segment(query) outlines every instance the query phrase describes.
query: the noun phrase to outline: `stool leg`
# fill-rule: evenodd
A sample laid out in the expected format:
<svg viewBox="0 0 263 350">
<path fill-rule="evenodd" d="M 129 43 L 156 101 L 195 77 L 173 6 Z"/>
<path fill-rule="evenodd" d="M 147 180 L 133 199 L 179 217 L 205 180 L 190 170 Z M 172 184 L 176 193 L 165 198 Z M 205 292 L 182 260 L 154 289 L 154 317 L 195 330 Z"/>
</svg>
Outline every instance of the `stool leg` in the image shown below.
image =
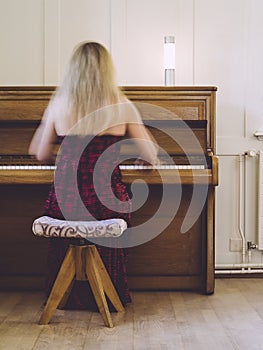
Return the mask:
<svg viewBox="0 0 263 350">
<path fill-rule="evenodd" d="M 111 317 L 106 299 L 101 279 L 94 257 L 90 248 L 90 246 L 88 246 L 86 252 L 86 272 L 92 291 L 98 307 L 104 321 L 105 325 L 111 328 L 113 327 L 113 325 Z M 93 247 L 96 249 L 94 245 Z"/>
<path fill-rule="evenodd" d="M 74 246 L 75 266 L 75 280 L 87 280 L 85 271 L 85 267 L 83 263 L 82 254 L 83 256 L 82 251 L 83 251 L 85 250 L 85 246 L 78 246 L 72 245 Z M 62 299 L 57 308 L 59 309 L 63 309 L 66 304 L 71 292 L 72 288 L 74 284 L 74 280 L 73 279 L 69 287 L 65 293 Z"/>
<path fill-rule="evenodd" d="M 103 286 L 103 288 L 108 297 L 117 311 L 120 312 L 124 311 L 124 308 L 122 304 L 118 294 L 107 271 L 103 262 L 95 246 L 89 248 L 92 249 L 92 253 L 94 257 L 95 263 L 98 268 L 99 272 L 100 273 Z"/>
<path fill-rule="evenodd" d="M 63 298 L 64 295 L 68 289 L 75 275 L 74 247 L 70 247 L 68 250 L 60 269 L 52 289 L 40 319 L 39 324 L 43 325 L 48 324 L 56 309 Z"/>
<path fill-rule="evenodd" d="M 67 290 L 64 294 L 64 295 L 57 308 L 58 309 L 63 309 L 65 306 L 72 290 L 74 283 L 74 279 L 73 279 L 69 286 Z"/>
</svg>

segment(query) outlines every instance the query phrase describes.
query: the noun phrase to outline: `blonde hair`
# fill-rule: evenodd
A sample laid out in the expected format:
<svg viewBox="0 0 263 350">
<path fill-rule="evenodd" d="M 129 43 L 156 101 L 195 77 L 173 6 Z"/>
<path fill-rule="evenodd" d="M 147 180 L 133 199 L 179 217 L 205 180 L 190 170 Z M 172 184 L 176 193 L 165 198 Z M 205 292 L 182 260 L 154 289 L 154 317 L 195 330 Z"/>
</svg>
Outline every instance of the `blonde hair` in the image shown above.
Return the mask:
<svg viewBox="0 0 263 350">
<path fill-rule="evenodd" d="M 66 70 L 61 84 L 56 91 L 51 102 L 51 109 L 57 113 L 57 121 L 61 123 L 67 119 L 72 126 L 78 123 L 82 118 L 87 116 L 97 110 L 106 106 L 119 103 L 123 95 L 116 83 L 115 78 L 115 71 L 110 54 L 104 46 L 96 42 L 83 42 L 75 49 L 70 60 Z"/>
</svg>

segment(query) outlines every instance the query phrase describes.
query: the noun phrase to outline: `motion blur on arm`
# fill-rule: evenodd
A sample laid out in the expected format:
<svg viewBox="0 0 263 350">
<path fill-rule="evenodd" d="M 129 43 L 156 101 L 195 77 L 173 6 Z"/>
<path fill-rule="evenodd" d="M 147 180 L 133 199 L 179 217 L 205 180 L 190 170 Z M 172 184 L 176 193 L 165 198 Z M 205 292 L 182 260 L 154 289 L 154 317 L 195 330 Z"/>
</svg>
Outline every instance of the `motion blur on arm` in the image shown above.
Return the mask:
<svg viewBox="0 0 263 350">
<path fill-rule="evenodd" d="M 57 135 L 55 129 L 54 121 L 51 114 L 49 109 L 47 108 L 43 117 L 40 125 L 37 129 L 34 135 L 29 148 L 29 154 L 35 156 L 40 162 L 45 163 L 53 162 L 55 159 L 54 150 L 54 146 L 56 139 Z"/>
</svg>

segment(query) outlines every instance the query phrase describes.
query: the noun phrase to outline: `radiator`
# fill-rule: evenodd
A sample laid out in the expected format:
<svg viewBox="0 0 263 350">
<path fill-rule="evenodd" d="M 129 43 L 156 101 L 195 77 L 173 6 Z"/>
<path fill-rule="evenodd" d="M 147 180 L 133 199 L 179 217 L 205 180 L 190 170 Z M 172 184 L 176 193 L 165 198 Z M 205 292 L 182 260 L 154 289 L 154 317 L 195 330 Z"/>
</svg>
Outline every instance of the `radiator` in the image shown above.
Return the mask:
<svg viewBox="0 0 263 350">
<path fill-rule="evenodd" d="M 258 216 L 257 214 L 258 220 L 258 248 L 259 250 L 263 250 L 263 151 L 259 151 L 258 156 Z"/>
</svg>

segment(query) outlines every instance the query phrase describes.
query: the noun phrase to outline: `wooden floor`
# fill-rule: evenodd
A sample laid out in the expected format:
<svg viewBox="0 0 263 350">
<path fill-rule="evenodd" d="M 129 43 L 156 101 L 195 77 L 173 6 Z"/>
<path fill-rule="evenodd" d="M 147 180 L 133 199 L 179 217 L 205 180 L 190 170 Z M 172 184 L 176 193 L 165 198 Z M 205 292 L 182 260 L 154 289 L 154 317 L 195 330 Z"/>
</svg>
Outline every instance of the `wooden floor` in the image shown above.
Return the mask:
<svg viewBox="0 0 263 350">
<path fill-rule="evenodd" d="M 228 350 L 232 349 L 243 350 L 250 350 L 263 349 L 263 279 L 256 279 L 234 278 L 232 279 L 217 279 L 215 294 L 208 296 L 184 292 L 132 292 L 133 302 L 123 314 L 112 314 L 115 327 L 111 329 L 105 327 L 99 314 L 86 311 L 69 311 L 57 310 L 49 325 L 41 326 L 37 324 L 42 310 L 43 296 L 42 292 L 0 292 L 0 350 L 7 350 L 42 350 L 46 349 L 51 350 L 80 350 L 84 349 L 95 350 L 103 349 L 108 350 L 178 350 L 182 349 L 193 350 Z"/>
</svg>

